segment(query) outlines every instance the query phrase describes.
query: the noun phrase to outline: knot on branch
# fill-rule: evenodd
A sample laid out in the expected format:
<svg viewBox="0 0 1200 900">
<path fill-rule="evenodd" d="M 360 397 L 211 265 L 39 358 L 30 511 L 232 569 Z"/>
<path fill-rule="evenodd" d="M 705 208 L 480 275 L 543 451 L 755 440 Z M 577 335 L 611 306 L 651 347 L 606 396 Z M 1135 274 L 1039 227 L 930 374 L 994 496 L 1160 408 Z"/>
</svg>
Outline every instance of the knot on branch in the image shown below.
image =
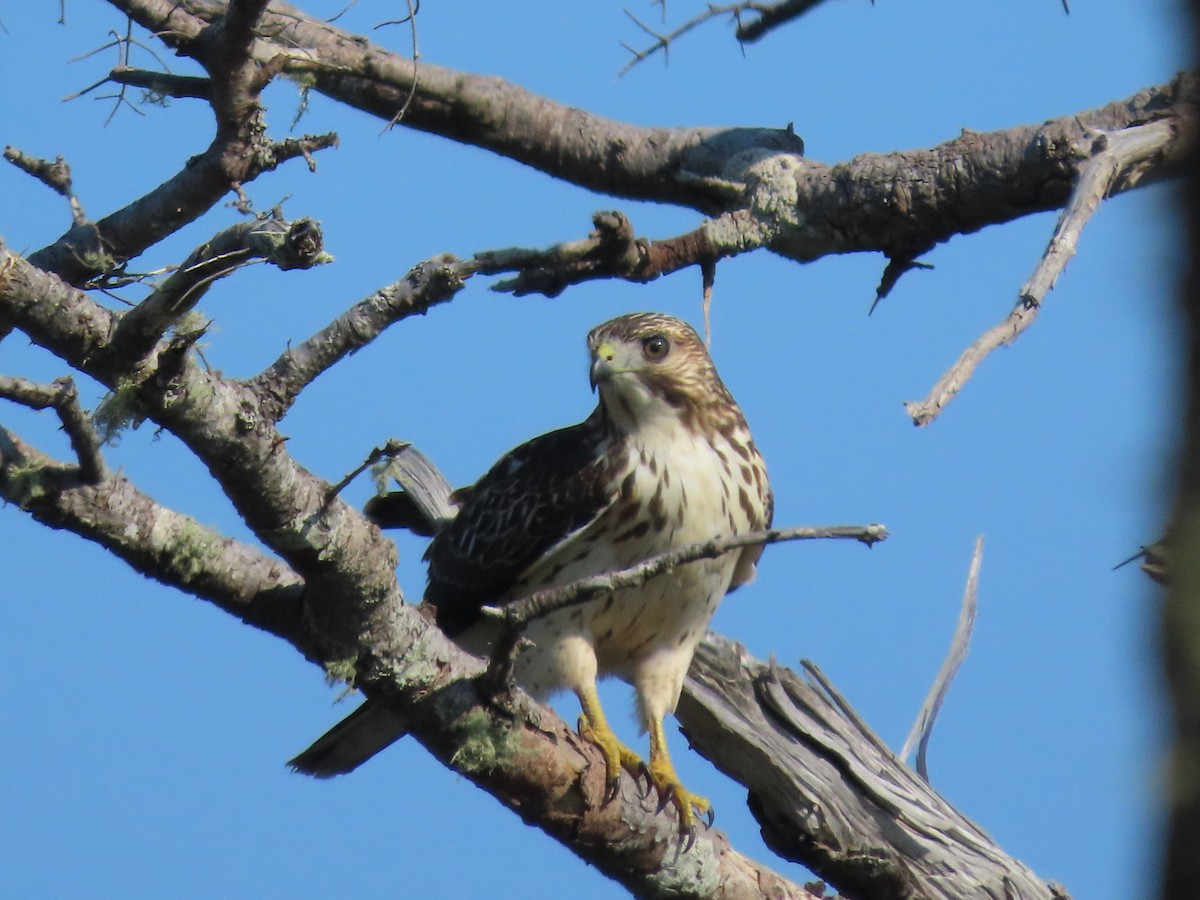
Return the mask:
<svg viewBox="0 0 1200 900">
<path fill-rule="evenodd" d="M 465 281 L 475 270 L 474 263 L 461 261 L 452 254 L 445 253 L 415 265 L 407 274 L 405 280 L 414 295 L 414 311 L 423 314 L 429 307 L 448 299 L 464 287 Z"/>
<path fill-rule="evenodd" d="M 551 297 L 557 296 L 570 285 L 601 278 L 615 278 L 644 283 L 657 278 L 664 270 L 655 261 L 648 241 L 635 236 L 632 224 L 621 212 L 604 210 L 593 215 L 593 230 L 586 239 L 556 245 L 544 251 L 515 248 L 475 254 L 479 270 L 487 275 L 516 270 L 518 276 L 493 285 L 494 290 L 522 296 L 536 293 Z"/>
</svg>

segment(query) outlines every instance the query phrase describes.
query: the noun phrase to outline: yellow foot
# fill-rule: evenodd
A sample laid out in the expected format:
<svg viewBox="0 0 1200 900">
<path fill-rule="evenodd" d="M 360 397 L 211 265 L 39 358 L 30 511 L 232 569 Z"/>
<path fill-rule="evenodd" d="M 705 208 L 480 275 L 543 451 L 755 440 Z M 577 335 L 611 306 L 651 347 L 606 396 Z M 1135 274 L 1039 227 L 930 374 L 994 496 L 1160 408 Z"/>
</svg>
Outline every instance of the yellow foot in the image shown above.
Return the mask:
<svg viewBox="0 0 1200 900">
<path fill-rule="evenodd" d="M 618 739 L 601 715 L 598 722 L 593 725 L 585 713 L 579 717 L 578 730 L 580 735 L 600 749 L 604 757 L 606 765 L 606 778 L 605 803 L 615 798 L 619 788 L 620 773 L 622 768 L 630 772 L 636 779 L 642 772 L 648 772 L 646 765 L 640 757 Z"/>
<path fill-rule="evenodd" d="M 681 832 L 690 835 L 694 833 L 698 816 L 705 817 L 710 828 L 713 821 L 713 812 L 711 804 L 706 798 L 685 789 L 675 772 L 669 757 L 664 754 L 656 756 L 652 753 L 652 759 L 648 770 L 651 781 L 659 791 L 662 807 L 669 802 L 675 806 L 678 812 Z"/>
</svg>

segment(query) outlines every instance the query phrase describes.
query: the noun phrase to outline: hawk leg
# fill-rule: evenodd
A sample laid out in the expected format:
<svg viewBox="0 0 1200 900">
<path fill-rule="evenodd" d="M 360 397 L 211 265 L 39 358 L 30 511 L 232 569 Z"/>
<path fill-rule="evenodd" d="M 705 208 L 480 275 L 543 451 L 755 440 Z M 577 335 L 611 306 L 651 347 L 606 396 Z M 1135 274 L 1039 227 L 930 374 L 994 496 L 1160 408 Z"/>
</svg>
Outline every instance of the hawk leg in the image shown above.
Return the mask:
<svg viewBox="0 0 1200 900">
<path fill-rule="evenodd" d="M 685 789 L 680 781 L 669 756 L 661 717 L 655 715 L 649 719 L 650 747 L 649 776 L 659 791 L 663 804 L 670 801 L 678 811 L 681 832 L 694 833 L 697 815 L 707 816 L 710 826 L 712 821 L 712 807 L 707 799 Z"/>
<path fill-rule="evenodd" d="M 623 767 L 636 777 L 641 773 L 649 771 L 642 759 L 632 750 L 620 741 L 610 727 L 603 712 L 594 683 L 576 692 L 583 710 L 579 720 L 579 734 L 600 749 L 604 757 L 606 765 L 606 779 L 605 802 L 615 798 L 619 786 L 620 772 Z"/>
</svg>

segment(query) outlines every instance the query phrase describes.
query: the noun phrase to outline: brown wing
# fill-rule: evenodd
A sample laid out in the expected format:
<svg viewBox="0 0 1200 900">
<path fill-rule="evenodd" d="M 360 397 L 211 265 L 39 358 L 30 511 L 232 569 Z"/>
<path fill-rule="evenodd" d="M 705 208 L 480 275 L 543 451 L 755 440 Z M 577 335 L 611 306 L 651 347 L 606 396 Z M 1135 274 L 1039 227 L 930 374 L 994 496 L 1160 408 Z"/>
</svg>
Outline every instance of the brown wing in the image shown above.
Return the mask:
<svg viewBox="0 0 1200 900">
<path fill-rule="evenodd" d="M 425 598 L 436 609 L 438 625 L 450 635 L 458 634 L 478 619 L 481 605 L 501 602 L 520 574 L 558 544 L 594 522 L 615 500 L 617 496 L 614 474 L 617 454 L 612 453 L 598 414 L 582 423 L 543 435 L 509 452 L 471 489 L 455 519 L 437 534 L 427 550 L 428 582 Z"/>
</svg>

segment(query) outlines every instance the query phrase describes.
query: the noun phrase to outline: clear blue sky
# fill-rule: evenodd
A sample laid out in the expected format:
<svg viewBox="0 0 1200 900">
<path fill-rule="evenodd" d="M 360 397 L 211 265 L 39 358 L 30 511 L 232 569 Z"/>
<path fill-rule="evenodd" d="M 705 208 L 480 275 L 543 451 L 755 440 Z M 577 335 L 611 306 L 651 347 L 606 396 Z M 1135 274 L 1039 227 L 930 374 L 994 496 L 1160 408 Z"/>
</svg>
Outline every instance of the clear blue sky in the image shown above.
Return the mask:
<svg viewBox="0 0 1200 900">
<path fill-rule="evenodd" d="M 759 253 L 720 265 L 713 313 L 715 361 L 747 414 L 772 473 L 780 525 L 883 521 L 894 537 L 872 551 L 829 543 L 771 548 L 755 583 L 720 608 L 714 626 L 761 656 L 815 660 L 888 743 L 900 746 L 951 636 L 974 537 L 987 535 L 976 637 L 932 739 L 932 782 L 1014 855 L 1081 898 L 1127 897 L 1151 879 L 1159 826 L 1153 805 L 1163 758 L 1163 690 L 1154 656 L 1156 592 L 1136 568 L 1109 570 L 1158 533 L 1166 506 L 1180 381 L 1173 192 L 1168 184 L 1114 199 L 1099 211 L 1037 324 L 1012 348 L 995 354 L 933 427 L 913 429 L 901 402 L 920 398 L 966 345 L 1007 313 L 1055 225 L 1049 214 L 958 238 L 928 255 L 935 270 L 910 273 L 870 319 L 866 314 L 884 263 L 877 255 L 828 259 L 803 267 Z M 623 896 L 615 886 L 405 741 L 351 776 L 322 784 L 289 773 L 282 763 L 351 709 L 293 649 L 191 598 L 153 584 L 74 536 L 46 531 L 12 507 L 0 509 L 0 649 L 6 676 L 0 699 L 0 894 L 13 897 Z M 1057 0 L 834 2 L 742 53 L 719 23 L 692 33 L 670 55 L 615 77 L 640 33 L 616 4 L 428 2 L 419 15 L 420 50 L 428 62 L 501 76 L 557 100 L 638 124 L 782 126 L 791 121 L 817 160 L 933 145 L 961 132 L 1002 128 L 1084 110 L 1169 79 L 1183 59 L 1182 2 L 1075 2 L 1068 17 Z M 694 213 L 598 197 L 487 153 L 398 129 L 315 96 L 300 129 L 340 132 L 341 149 L 320 153 L 317 175 L 295 162 L 250 186 L 256 205 L 320 219 L 337 264 L 303 274 L 256 267 L 220 284 L 201 305 L 215 323 L 204 353 L 230 376 L 251 375 L 358 299 L 432 254 L 551 243 L 584 235 L 594 209 L 622 208 L 644 235 L 669 236 L 696 226 Z M 691 271 L 648 285 L 592 284 L 551 299 L 496 296 L 482 279 L 427 317 L 399 327 L 314 384 L 283 424 L 293 454 L 316 473 L 335 481 L 390 435 L 414 441 L 458 484 L 470 482 L 510 446 L 589 413 L 583 342 L 588 327 L 624 311 L 654 308 L 700 322 L 698 277 Z M 104 2 L 68 0 L 66 28 L 55 24 L 58 3 L 0 3 L 0 79 L 8 86 L 0 142 L 70 162 L 84 208 L 99 218 L 168 177 L 212 138 L 208 108 L 193 101 L 119 112 L 106 129 L 110 101 L 60 100 L 104 75 L 115 51 L 68 63 L 125 25 Z M 177 440 L 146 427 L 125 435 L 106 457 L 164 503 L 239 538 L 247 531 Z M 64 202 L 7 165 L 0 169 L 0 237 L 28 252 L 54 240 L 70 222 Z M 740 789 L 675 739 L 684 783 L 714 799 L 718 822 L 739 849 L 769 861 Z M 237 215 L 222 207 L 132 266 L 144 270 L 177 261 Z M 0 372 L 50 380 L 64 367 L 16 335 L 0 343 Z M 68 455 L 53 418 L 3 404 L 0 422 L 51 452 Z M 414 601 L 423 589 L 420 540 L 401 538 L 401 581 Z M 286 83 L 268 92 L 271 131 L 285 135 L 298 101 Z M 339 24 L 363 32 L 404 5 L 363 0 Z M 633 743 L 627 688 L 613 684 L 605 696 Z M 391 26 L 372 38 L 407 52 L 409 31 Z M 668 10 L 684 18 L 698 5 L 674 0 Z M 365 478 L 348 495 L 362 503 L 372 490 Z M 339 1 L 304 4 L 331 16 Z"/>
</svg>

